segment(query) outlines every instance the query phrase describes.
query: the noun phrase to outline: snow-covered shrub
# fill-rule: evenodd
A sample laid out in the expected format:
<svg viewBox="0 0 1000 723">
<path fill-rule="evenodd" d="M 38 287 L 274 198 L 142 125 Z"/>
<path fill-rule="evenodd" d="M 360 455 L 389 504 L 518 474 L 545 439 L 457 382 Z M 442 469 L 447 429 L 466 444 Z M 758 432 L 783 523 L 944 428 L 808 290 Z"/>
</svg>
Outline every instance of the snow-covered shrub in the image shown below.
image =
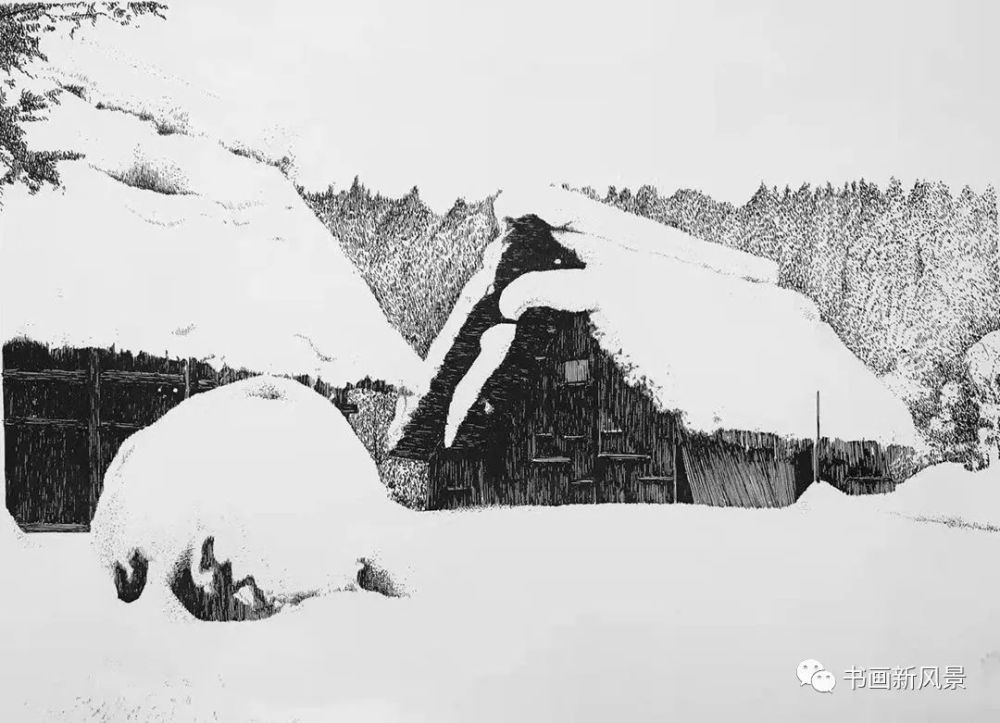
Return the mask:
<svg viewBox="0 0 1000 723">
<path fill-rule="evenodd" d="M 136 600 L 149 588 L 168 606 L 178 599 L 190 613 L 202 619 L 249 619 L 264 617 L 312 596 L 368 584 L 389 595 L 399 592 L 394 573 L 380 571 L 380 543 L 391 531 L 407 524 L 410 512 L 390 500 L 380 482 L 375 465 L 339 410 L 322 396 L 294 380 L 256 376 L 194 396 L 124 442 L 109 468 L 92 526 L 94 544 L 102 564 L 114 576 L 121 600 Z"/>
<path fill-rule="evenodd" d="M 979 438 L 980 420 L 980 407 L 970 377 L 961 370 L 946 369 L 939 372 L 938 377 L 944 383 L 937 385 L 932 381 L 925 385 L 930 393 L 910 406 L 915 418 L 924 429 L 928 439 L 937 456 L 937 461 L 943 460 L 962 462 L 969 469 L 985 467 L 986 459 L 974 443 Z"/>
<path fill-rule="evenodd" d="M 388 440 L 388 431 L 394 417 L 398 393 L 391 391 L 380 391 L 373 389 L 354 388 L 348 391 L 348 400 L 358 406 L 358 412 L 350 417 L 351 425 L 376 463 L 381 478 L 393 499 L 406 507 L 418 510 L 425 509 L 427 500 L 427 463 L 393 457 L 389 455 Z"/>
<path fill-rule="evenodd" d="M 121 182 L 139 189 L 153 191 L 169 195 L 183 194 L 188 193 L 186 180 L 176 167 L 155 164 L 146 159 L 137 159 L 133 164 L 120 172 L 108 172 L 112 177 Z"/>
<path fill-rule="evenodd" d="M 380 465 L 387 455 L 387 432 L 395 411 L 395 405 L 397 396 L 395 392 L 361 388 L 352 388 L 347 393 L 348 401 L 356 405 L 358 409 L 357 413 L 351 415 L 349 419 L 352 427 L 376 463 Z"/>
<path fill-rule="evenodd" d="M 980 449 L 987 459 L 1000 462 L 1000 330 L 987 335 L 970 347 L 965 356 L 965 361 L 971 385 L 979 403 L 981 424 L 979 432 Z"/>
<path fill-rule="evenodd" d="M 142 107 L 138 109 L 129 109 L 109 103 L 97 102 L 94 107 L 99 110 L 107 110 L 120 112 L 135 116 L 143 121 L 152 123 L 156 128 L 158 135 L 190 134 L 190 123 L 188 113 L 178 108 L 162 109 L 155 109 Z M 85 93 L 73 93 L 86 101 Z M 63 89 L 70 90 L 69 86 L 63 85 Z M 85 90 L 80 86 L 74 86 L 82 91 Z"/>
<path fill-rule="evenodd" d="M 379 466 L 379 473 L 392 498 L 401 504 L 415 510 L 422 510 L 426 508 L 428 496 L 428 480 L 429 468 L 426 462 L 396 457 L 387 456 Z"/>
</svg>

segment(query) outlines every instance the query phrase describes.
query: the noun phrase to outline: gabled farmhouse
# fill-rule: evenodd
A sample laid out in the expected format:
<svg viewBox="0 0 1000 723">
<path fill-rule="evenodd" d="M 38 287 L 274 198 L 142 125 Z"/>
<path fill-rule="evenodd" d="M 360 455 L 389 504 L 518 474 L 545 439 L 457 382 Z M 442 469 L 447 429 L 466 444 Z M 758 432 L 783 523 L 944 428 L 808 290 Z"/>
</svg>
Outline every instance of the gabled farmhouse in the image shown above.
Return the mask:
<svg viewBox="0 0 1000 723">
<path fill-rule="evenodd" d="M 334 239 L 277 169 L 228 151 L 209 138 L 158 133 L 155 127 L 124 113 L 97 110 L 69 93 L 38 128 L 49 146 L 83 152 L 83 158 L 59 163 L 62 187 L 33 194 L 15 186 L 5 197 L 0 252 L 0 336 L 4 345 L 2 384 L 7 508 L 28 529 L 87 529 L 101 492 L 104 473 L 123 440 L 189 397 L 256 372 L 295 377 L 333 398 L 344 413 L 351 413 L 343 390 L 368 378 L 403 387 L 420 371 L 420 359 L 387 319 L 368 286 Z"/>
<path fill-rule="evenodd" d="M 906 407 L 843 345 L 807 298 L 776 286 L 777 267 L 770 261 L 693 239 L 680 232 L 552 187 L 523 198 L 501 193 L 495 207 L 507 230 L 487 251 L 483 268 L 469 283 L 427 359 L 427 380 L 421 394 L 402 399 L 391 433 L 395 455 L 430 462 L 429 506 L 436 508 L 470 505 L 606 502 L 678 502 L 761 507 L 792 504 L 817 474 L 850 492 L 887 491 L 906 475 L 918 437 Z"/>
</svg>

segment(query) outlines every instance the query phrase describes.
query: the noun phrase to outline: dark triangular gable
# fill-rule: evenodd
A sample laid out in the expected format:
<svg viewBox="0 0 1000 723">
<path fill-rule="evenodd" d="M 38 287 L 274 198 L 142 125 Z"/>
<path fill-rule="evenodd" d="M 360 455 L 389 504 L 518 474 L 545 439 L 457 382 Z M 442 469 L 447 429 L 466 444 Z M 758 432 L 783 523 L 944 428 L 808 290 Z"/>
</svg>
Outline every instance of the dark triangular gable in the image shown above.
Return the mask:
<svg viewBox="0 0 1000 723">
<path fill-rule="evenodd" d="M 483 333 L 494 325 L 510 321 L 503 318 L 499 309 L 499 299 L 504 289 L 514 280 L 528 272 L 584 268 L 585 264 L 574 252 L 555 240 L 551 226 L 537 216 L 529 215 L 516 220 L 506 219 L 509 230 L 491 291 L 476 304 L 464 322 L 427 392 L 420 400 L 393 452 L 396 456 L 425 460 L 443 443 L 448 410 L 457 384 L 467 373 L 480 352 L 479 340 Z M 515 382 L 517 373 L 509 364 L 507 369 L 498 370 L 491 382 L 493 386 Z M 523 338 L 515 341 L 515 348 L 526 343 Z"/>
</svg>

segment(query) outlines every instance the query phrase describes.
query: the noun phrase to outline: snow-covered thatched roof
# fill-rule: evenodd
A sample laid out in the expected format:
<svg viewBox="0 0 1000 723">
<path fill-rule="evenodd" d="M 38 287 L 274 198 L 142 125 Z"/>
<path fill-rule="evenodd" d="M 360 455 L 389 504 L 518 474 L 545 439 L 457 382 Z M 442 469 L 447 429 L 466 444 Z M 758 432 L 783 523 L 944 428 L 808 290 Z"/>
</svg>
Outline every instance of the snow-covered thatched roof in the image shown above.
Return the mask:
<svg viewBox="0 0 1000 723">
<path fill-rule="evenodd" d="M 917 446 L 919 439 L 907 407 L 843 344 L 806 296 L 778 287 L 774 262 L 693 238 L 680 231 L 623 212 L 568 191 L 549 187 L 529 193 L 502 192 L 494 205 L 498 219 L 537 216 L 549 225 L 555 241 L 583 263 L 527 271 L 500 288 L 493 279 L 508 242 L 502 237 L 488 251 L 483 271 L 469 283 L 441 336 L 431 348 L 425 373 L 429 379 L 441 378 L 444 363 L 473 307 L 481 310 L 484 298 L 498 293 L 496 323 L 517 321 L 525 311 L 537 307 L 589 313 L 598 343 L 625 371 L 628 382 L 645 388 L 662 410 L 679 412 L 687 430 L 708 433 L 721 429 L 757 431 L 808 439 L 816 434 L 816 392 L 821 394 L 822 433 L 825 437 Z M 410 423 L 423 400 L 419 396 L 402 404 L 392 431 L 396 441 L 415 431 Z M 450 405 L 467 408 L 468 399 L 451 399 Z M 439 395 L 441 384 L 425 386 Z"/>
<path fill-rule="evenodd" d="M 272 166 L 230 152 L 210 138 L 158 133 L 156 126 L 119 111 L 100 110 L 66 92 L 44 122 L 29 124 L 32 147 L 66 149 L 83 153 L 83 159 L 59 163 L 63 188 L 31 194 L 16 188 L 5 192 L 0 257 L 3 314 L 0 329 L 4 340 L 21 335 L 52 344 L 108 346 L 178 357 L 194 357 L 268 373 L 317 375 L 336 385 L 369 376 L 405 386 L 411 384 L 420 365 L 416 355 L 389 323 L 367 285 L 331 235 L 298 196 L 291 182 Z"/>
</svg>

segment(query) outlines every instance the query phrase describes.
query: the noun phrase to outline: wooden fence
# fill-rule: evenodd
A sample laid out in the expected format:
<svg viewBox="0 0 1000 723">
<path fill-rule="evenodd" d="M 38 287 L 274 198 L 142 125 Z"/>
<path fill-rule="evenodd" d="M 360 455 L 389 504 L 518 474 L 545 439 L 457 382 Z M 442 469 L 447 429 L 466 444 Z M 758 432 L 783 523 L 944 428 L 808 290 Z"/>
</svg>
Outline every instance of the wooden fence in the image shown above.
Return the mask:
<svg viewBox="0 0 1000 723">
<path fill-rule="evenodd" d="M 15 340 L 3 346 L 3 384 L 6 504 L 14 518 L 27 531 L 86 531 L 95 510 L 105 472 L 122 442 L 134 432 L 147 426 L 184 399 L 218 386 L 255 375 L 252 371 L 223 368 L 220 372 L 205 363 L 102 349 L 51 348 L 28 340 Z M 297 380 L 329 398 L 346 416 L 358 411 L 348 400 L 349 387 L 335 388 L 318 379 L 297 376 Z M 384 390 L 382 384 L 363 379 L 357 386 Z"/>
</svg>

